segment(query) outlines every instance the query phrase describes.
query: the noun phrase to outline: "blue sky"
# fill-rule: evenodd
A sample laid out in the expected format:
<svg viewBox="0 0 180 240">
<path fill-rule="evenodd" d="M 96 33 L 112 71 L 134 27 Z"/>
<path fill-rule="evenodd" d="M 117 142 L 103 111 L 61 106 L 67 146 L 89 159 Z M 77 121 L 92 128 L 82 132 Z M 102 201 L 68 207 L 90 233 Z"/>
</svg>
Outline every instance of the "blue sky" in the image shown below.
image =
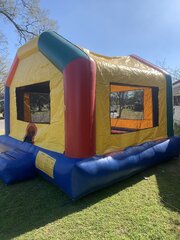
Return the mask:
<svg viewBox="0 0 180 240">
<path fill-rule="evenodd" d="M 165 60 L 166 64 L 172 68 L 180 67 L 180 0 L 163 0 L 159 1 L 155 0 L 87 0 L 41 0 L 41 6 L 49 10 L 50 12 L 50 17 L 58 21 L 59 27 L 58 32 L 69 40 L 78 45 L 89 49 L 100 54 L 112 56 L 118 56 L 132 54 L 138 55 L 156 64 Z M 6 25 L 6 32 L 11 39 L 10 48 L 10 57 L 14 56 L 16 51 L 16 36 L 13 31 L 9 31 Z"/>
</svg>

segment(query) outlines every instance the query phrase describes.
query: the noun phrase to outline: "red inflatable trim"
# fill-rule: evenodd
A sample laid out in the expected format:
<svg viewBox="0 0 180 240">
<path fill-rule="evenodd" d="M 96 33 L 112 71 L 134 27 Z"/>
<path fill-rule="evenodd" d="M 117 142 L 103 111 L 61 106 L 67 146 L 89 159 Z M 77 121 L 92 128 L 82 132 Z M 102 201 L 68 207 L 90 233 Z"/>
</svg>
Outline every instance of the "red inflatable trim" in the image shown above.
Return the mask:
<svg viewBox="0 0 180 240">
<path fill-rule="evenodd" d="M 19 62 L 19 58 L 16 56 L 18 55 L 16 55 L 13 62 L 8 75 L 6 81 L 6 86 L 10 87 L 12 81 L 17 68 Z"/>
<path fill-rule="evenodd" d="M 33 123 L 29 123 L 26 129 L 26 135 L 25 133 L 24 139 L 29 135 L 31 135 L 32 139 L 32 144 L 36 143 L 35 142 L 35 139 L 34 141 L 36 134 L 37 136 L 37 132 L 38 130 L 35 124 Z"/>
<path fill-rule="evenodd" d="M 162 73 L 163 74 L 168 74 L 166 71 L 157 66 L 142 58 L 136 55 L 130 55 L 130 57 L 131 57 L 148 66 Z"/>
</svg>

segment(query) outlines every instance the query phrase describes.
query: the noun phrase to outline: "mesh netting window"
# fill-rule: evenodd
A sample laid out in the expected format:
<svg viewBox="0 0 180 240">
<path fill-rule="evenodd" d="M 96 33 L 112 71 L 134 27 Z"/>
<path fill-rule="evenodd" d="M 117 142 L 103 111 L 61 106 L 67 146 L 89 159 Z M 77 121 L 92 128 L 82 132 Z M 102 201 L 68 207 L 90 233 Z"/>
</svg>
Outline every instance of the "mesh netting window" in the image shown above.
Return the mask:
<svg viewBox="0 0 180 240">
<path fill-rule="evenodd" d="M 180 106 L 180 96 L 174 96 L 174 106 Z"/>
<path fill-rule="evenodd" d="M 111 134 L 122 134 L 130 132 L 154 127 L 158 126 L 158 115 L 159 111 L 158 98 L 158 93 L 159 89 L 156 87 L 133 86 L 131 85 L 123 85 L 112 83 L 110 86 L 110 112 Z"/>
<path fill-rule="evenodd" d="M 50 123 L 50 91 L 49 82 L 42 82 L 44 83 L 34 84 L 16 88 L 16 95 L 17 115 L 17 119 L 23 121 L 35 123 Z"/>
<path fill-rule="evenodd" d="M 140 119 L 140 120 L 144 119 L 144 91 L 142 90 L 134 90 L 132 91 L 127 91 L 115 92 L 111 92 L 110 97 L 111 119 L 112 118 L 131 119 L 136 119 L 136 120 Z"/>
</svg>

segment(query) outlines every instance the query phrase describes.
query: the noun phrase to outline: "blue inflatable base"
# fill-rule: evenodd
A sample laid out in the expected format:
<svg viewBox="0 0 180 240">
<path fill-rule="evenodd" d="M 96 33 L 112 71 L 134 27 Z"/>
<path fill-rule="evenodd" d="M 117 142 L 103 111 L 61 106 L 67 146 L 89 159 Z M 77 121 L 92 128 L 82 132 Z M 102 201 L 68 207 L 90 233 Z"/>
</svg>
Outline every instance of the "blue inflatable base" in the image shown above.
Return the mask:
<svg viewBox="0 0 180 240">
<path fill-rule="evenodd" d="M 97 190 L 129 177 L 151 166 L 171 159 L 171 158 L 179 156 L 180 152 L 180 137 L 173 137 L 162 142 L 149 142 L 136 146 L 128 148 L 122 152 L 116 153 L 110 156 L 97 156 L 87 159 L 75 159 L 69 158 L 62 154 L 46 150 L 25 142 L 19 141 L 8 136 L 0 136 L 0 178 L 7 184 L 13 183 L 19 181 L 21 181 L 35 177 L 37 172 L 41 174 L 46 179 L 60 187 L 71 199 L 75 200 Z M 39 151 L 47 154 L 55 160 L 55 163 L 53 171 L 53 177 L 48 176 L 46 173 L 35 167 L 36 157 Z"/>
</svg>

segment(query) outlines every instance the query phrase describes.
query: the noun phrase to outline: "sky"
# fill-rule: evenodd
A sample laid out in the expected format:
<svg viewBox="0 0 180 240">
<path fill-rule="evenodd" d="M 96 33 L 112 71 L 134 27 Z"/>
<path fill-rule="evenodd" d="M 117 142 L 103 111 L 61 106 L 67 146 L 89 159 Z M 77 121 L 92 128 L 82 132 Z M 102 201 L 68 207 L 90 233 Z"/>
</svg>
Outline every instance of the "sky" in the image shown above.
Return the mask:
<svg viewBox="0 0 180 240">
<path fill-rule="evenodd" d="M 155 64 L 164 63 L 172 68 L 180 67 L 180 0 L 101 0 L 41 0 L 40 3 L 42 8 L 49 9 L 50 17 L 58 22 L 59 28 L 57 32 L 72 42 L 80 46 L 100 54 L 108 56 L 122 56 L 131 54 L 135 54 Z M 15 33 L 6 25 L 4 29 L 6 33 L 11 40 L 9 44 L 9 56 L 12 59 L 17 49 L 16 43 L 17 39 Z"/>
</svg>

